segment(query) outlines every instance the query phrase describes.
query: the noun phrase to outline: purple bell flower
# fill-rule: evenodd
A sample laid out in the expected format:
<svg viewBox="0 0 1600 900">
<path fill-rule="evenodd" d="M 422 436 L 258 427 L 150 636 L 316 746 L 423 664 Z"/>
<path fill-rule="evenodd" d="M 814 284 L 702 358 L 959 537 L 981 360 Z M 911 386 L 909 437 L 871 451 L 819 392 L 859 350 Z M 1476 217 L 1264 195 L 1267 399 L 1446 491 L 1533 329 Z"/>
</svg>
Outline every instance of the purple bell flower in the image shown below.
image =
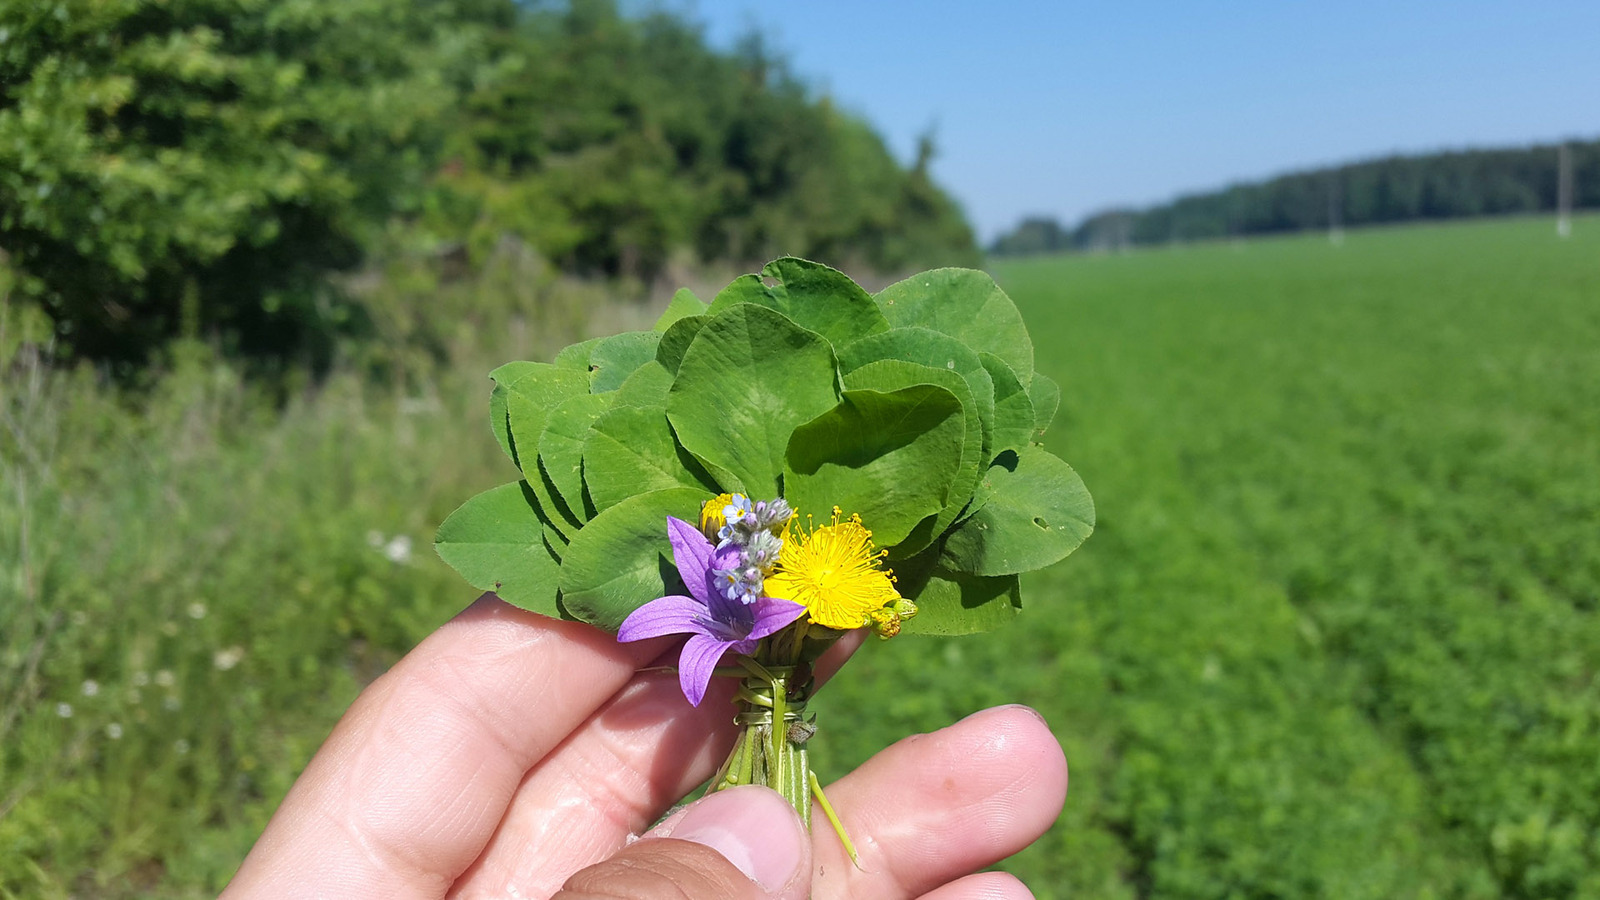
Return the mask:
<svg viewBox="0 0 1600 900">
<path fill-rule="evenodd" d="M 692 596 L 670 595 L 646 603 L 627 617 L 618 630 L 618 641 L 628 642 L 672 634 L 690 634 L 679 660 L 680 685 L 686 698 L 696 707 L 701 703 L 716 665 L 728 650 L 745 655 L 754 652 L 760 639 L 774 633 L 803 615 L 805 606 L 791 601 L 762 596 L 748 604 L 725 596 L 715 583 L 716 571 L 739 568 L 741 551 L 737 545 L 715 548 L 695 526 L 674 517 L 668 517 L 668 532 L 677 567 Z"/>
</svg>

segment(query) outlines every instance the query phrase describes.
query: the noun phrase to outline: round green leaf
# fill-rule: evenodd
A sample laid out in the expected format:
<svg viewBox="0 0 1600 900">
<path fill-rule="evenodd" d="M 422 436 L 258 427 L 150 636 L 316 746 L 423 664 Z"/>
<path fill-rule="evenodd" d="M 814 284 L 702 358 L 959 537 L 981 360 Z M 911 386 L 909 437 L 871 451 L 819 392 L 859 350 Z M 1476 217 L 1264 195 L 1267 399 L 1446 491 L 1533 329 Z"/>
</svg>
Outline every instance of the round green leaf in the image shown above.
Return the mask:
<svg viewBox="0 0 1600 900">
<path fill-rule="evenodd" d="M 511 441 L 508 417 L 508 402 L 509 392 L 503 384 L 495 384 L 491 392 L 490 401 L 490 420 L 491 430 L 502 450 L 513 463 L 517 463 L 517 457 Z"/>
<path fill-rule="evenodd" d="M 1012 620 L 1021 607 L 1019 579 L 1017 575 L 986 577 L 951 572 L 936 568 L 913 600 L 919 609 L 917 615 L 903 623 L 903 634 L 958 635 L 979 633 L 997 628 Z"/>
<path fill-rule="evenodd" d="M 582 461 L 584 444 L 589 428 L 598 417 L 610 407 L 612 394 L 587 394 L 570 398 L 559 405 L 548 416 L 545 429 L 539 441 L 540 463 L 568 510 L 586 521 L 590 513 L 584 499 Z"/>
<path fill-rule="evenodd" d="M 1033 441 L 1041 441 L 1054 417 L 1060 403 L 1060 389 L 1056 382 L 1036 370 L 1033 380 L 1029 386 L 1029 395 L 1033 405 L 1035 416 Z"/>
<path fill-rule="evenodd" d="M 590 339 L 567 346 L 557 353 L 553 361 L 554 365 L 561 368 L 580 371 L 587 373 L 589 369 L 590 357 L 594 347 L 604 340 L 603 336 Z"/>
<path fill-rule="evenodd" d="M 675 440 L 663 408 L 616 407 L 602 414 L 589 430 L 583 449 L 583 467 L 585 484 L 597 510 L 603 511 L 632 496 L 653 491 L 681 487 L 696 488 L 708 494 L 719 493 L 712 478 Z"/>
<path fill-rule="evenodd" d="M 1043 568 L 1065 557 L 1082 543 L 1093 530 L 1095 516 L 1093 503 L 1081 479 L 1069 465 L 1036 445 L 1014 453 L 1007 452 L 987 471 L 973 503 L 975 510 L 947 536 L 940 565 L 953 572 L 987 576 L 1013 574 Z"/>
<path fill-rule="evenodd" d="M 497 385 L 491 396 L 491 422 L 504 450 L 525 472 L 533 466 L 522 467 L 517 445 L 519 436 L 531 457 L 537 454 L 537 446 L 549 411 L 566 399 L 588 393 L 588 378 L 582 373 L 545 363 L 515 362 L 497 368 L 491 374 Z"/>
<path fill-rule="evenodd" d="M 1006 361 L 1023 385 L 1030 384 L 1033 374 L 1033 347 L 1021 315 L 1011 300 L 986 273 L 971 269 L 945 268 L 920 273 L 886 288 L 875 297 L 886 318 L 894 327 L 923 326 L 953 336 L 976 351 L 987 351 Z"/>
<path fill-rule="evenodd" d="M 785 257 L 766 264 L 760 277 L 753 275 L 742 276 L 717 295 L 709 311 L 714 315 L 737 303 L 756 303 L 782 312 L 801 326 L 822 335 L 837 346 L 889 329 L 890 325 L 869 294 L 846 275 L 828 266 L 794 257 Z"/>
<path fill-rule="evenodd" d="M 963 406 L 964 434 L 959 468 L 952 481 L 948 500 L 944 508 L 916 528 L 893 549 L 892 556 L 904 557 L 923 548 L 952 524 L 970 499 L 986 466 L 980 417 L 968 383 L 955 371 L 898 360 L 878 360 L 859 367 L 843 377 L 846 390 L 891 391 L 917 384 L 934 384 L 950 391 Z"/>
<path fill-rule="evenodd" d="M 492 371 L 489 377 L 495 382 L 490 399 L 490 417 L 491 429 L 502 449 L 515 464 L 516 456 L 511 443 L 509 426 L 507 420 L 507 398 L 509 394 L 508 385 L 543 364 L 530 362 L 518 361 L 505 364 Z"/>
<path fill-rule="evenodd" d="M 994 426 L 990 454 L 994 456 L 1005 450 L 1018 450 L 1030 444 L 1035 425 L 1035 412 L 1027 391 L 1009 366 L 1000 358 L 986 351 L 980 351 L 978 355 L 985 369 L 989 373 L 994 384 Z"/>
<path fill-rule="evenodd" d="M 687 316 L 673 323 L 661 337 L 657 350 L 657 360 L 669 372 L 675 375 L 690 344 L 703 326 L 710 321 L 710 316 L 704 315 Z"/>
<path fill-rule="evenodd" d="M 700 300 L 689 288 L 680 288 L 674 294 L 667 307 L 654 326 L 655 332 L 664 332 L 677 321 L 686 317 L 704 315 L 707 309 L 707 304 Z"/>
<path fill-rule="evenodd" d="M 559 564 L 544 542 L 542 522 L 525 481 L 500 486 L 474 496 L 449 516 L 439 528 L 434 543 L 441 558 L 477 589 L 496 592 L 502 599 L 520 607 L 551 616 L 558 616 L 557 595 Z"/>
<path fill-rule="evenodd" d="M 669 590 L 668 585 L 678 580 L 671 558 L 667 527 L 667 516 L 697 522 L 701 504 L 711 496 L 704 490 L 681 488 L 651 492 L 630 497 L 596 515 L 573 539 L 563 555 L 559 579 L 563 607 L 570 616 L 614 632 L 630 613 L 648 601 L 682 589 L 680 581 Z"/>
<path fill-rule="evenodd" d="M 846 345 L 838 351 L 841 371 L 846 374 L 868 363 L 879 360 L 896 359 L 956 372 L 966 380 L 976 403 L 982 425 L 985 453 L 991 447 L 994 412 L 994 384 L 977 353 L 951 336 L 924 327 L 905 327 L 892 329 Z"/>
<path fill-rule="evenodd" d="M 657 360 L 642 366 L 628 377 L 617 390 L 612 403 L 613 407 L 664 408 L 665 400 L 673 379 L 673 373 Z"/>
<path fill-rule="evenodd" d="M 627 377 L 642 366 L 655 360 L 657 347 L 662 335 L 653 331 L 633 331 L 610 336 L 596 343 L 590 352 L 588 367 L 590 375 L 590 391 L 596 394 L 616 390 Z"/>
<path fill-rule="evenodd" d="M 798 511 L 819 514 L 837 505 L 847 513 L 859 513 L 879 546 L 893 547 L 906 538 L 921 520 L 944 509 L 950 498 L 951 484 L 959 469 L 966 430 L 962 404 L 951 391 L 933 384 L 917 384 L 887 393 L 872 390 L 846 391 L 836 407 L 795 429 L 787 450 L 785 497 Z"/>
<path fill-rule="evenodd" d="M 528 468 L 524 470 L 525 482 L 536 501 L 539 513 L 545 522 L 547 530 L 564 543 L 582 527 L 582 520 L 568 508 L 557 492 L 536 455 L 530 453 L 525 458 Z"/>
<path fill-rule="evenodd" d="M 681 444 L 698 458 L 729 472 L 755 497 L 776 498 L 791 433 L 796 427 L 828 411 L 838 402 L 836 361 L 830 344 L 817 334 L 800 327 L 781 313 L 747 302 L 733 306 L 704 325 L 686 351 L 667 400 L 667 415 Z"/>
</svg>

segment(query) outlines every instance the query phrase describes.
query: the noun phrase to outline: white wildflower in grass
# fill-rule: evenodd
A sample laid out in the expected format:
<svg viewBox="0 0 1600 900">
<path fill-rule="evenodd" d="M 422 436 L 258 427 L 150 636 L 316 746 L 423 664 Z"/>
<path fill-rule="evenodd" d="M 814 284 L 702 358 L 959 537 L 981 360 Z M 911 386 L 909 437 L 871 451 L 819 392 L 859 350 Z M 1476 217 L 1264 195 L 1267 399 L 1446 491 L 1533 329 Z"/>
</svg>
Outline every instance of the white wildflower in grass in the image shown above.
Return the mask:
<svg viewBox="0 0 1600 900">
<path fill-rule="evenodd" d="M 205 604 L 197 601 L 190 604 L 186 610 L 190 618 L 197 620 L 203 619 L 207 613 L 207 608 Z"/>
<path fill-rule="evenodd" d="M 382 551 L 386 558 L 397 564 L 405 564 L 410 561 L 412 553 L 412 543 L 410 537 L 405 535 L 397 535 L 385 544 Z"/>
<path fill-rule="evenodd" d="M 366 537 L 368 545 L 374 548 L 381 548 L 385 543 L 385 537 L 380 531 L 374 530 L 368 530 Z"/>
<path fill-rule="evenodd" d="M 150 675 L 146 672 L 141 670 L 135 672 L 131 678 L 132 685 L 136 688 L 144 687 L 150 683 Z"/>
<path fill-rule="evenodd" d="M 56 713 L 60 718 L 67 719 L 71 718 L 74 713 L 73 707 L 68 703 L 62 702 L 57 704 L 56 709 Z"/>
<path fill-rule="evenodd" d="M 113 740 L 120 740 L 124 735 L 123 727 L 118 723 L 114 722 L 108 724 L 105 729 L 107 737 Z"/>
<path fill-rule="evenodd" d="M 100 691 L 100 686 L 98 682 L 93 679 L 86 679 L 81 686 L 81 691 L 83 696 L 92 698 L 98 695 Z"/>
<path fill-rule="evenodd" d="M 181 707 L 181 702 L 176 696 L 169 696 L 163 699 L 162 705 L 165 710 L 170 711 L 178 711 Z"/>
<path fill-rule="evenodd" d="M 221 671 L 228 671 L 235 667 L 243 659 L 245 652 L 241 646 L 234 645 L 214 653 L 213 664 L 215 668 Z"/>
<path fill-rule="evenodd" d="M 173 749 L 179 755 L 186 755 L 190 752 L 191 746 L 188 740 L 181 738 L 174 742 Z"/>
<path fill-rule="evenodd" d="M 166 669 L 162 669 L 157 672 L 154 677 L 154 682 L 159 686 L 165 688 L 170 688 L 174 686 L 175 682 L 175 677 L 173 671 Z"/>
</svg>

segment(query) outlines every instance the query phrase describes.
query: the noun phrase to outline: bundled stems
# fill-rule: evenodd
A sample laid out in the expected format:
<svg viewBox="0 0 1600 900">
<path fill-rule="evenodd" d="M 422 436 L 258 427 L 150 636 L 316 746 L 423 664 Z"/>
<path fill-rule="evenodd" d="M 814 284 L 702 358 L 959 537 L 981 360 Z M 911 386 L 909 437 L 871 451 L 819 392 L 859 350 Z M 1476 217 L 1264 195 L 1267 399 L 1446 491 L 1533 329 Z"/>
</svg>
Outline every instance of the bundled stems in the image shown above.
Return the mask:
<svg viewBox="0 0 1600 900">
<path fill-rule="evenodd" d="M 853 861 L 858 861 L 855 849 L 810 767 L 806 743 L 815 732 L 814 719 L 804 716 L 812 681 L 809 659 L 839 636 L 833 632 L 820 641 L 807 642 L 804 624 L 773 635 L 757 655 L 768 662 L 745 656 L 737 657 L 742 680 L 735 697 L 741 708 L 734 721 L 742 728 L 731 752 L 712 781 L 710 792 L 747 784 L 762 784 L 779 792 L 797 812 L 806 828 L 810 830 L 813 795 Z"/>
</svg>

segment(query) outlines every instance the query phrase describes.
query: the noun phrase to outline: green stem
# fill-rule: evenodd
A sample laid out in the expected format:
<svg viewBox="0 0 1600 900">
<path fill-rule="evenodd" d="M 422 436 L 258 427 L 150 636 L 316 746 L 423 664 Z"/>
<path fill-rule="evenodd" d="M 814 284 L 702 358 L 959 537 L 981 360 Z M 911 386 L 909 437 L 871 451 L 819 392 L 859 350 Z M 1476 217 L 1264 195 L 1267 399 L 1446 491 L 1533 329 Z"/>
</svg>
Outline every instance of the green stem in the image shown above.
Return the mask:
<svg viewBox="0 0 1600 900">
<path fill-rule="evenodd" d="M 842 822 L 825 796 L 819 780 L 814 772 L 809 772 L 809 779 L 811 791 L 842 843 L 853 863 L 860 869 L 859 856 Z"/>
<path fill-rule="evenodd" d="M 809 831 L 812 823 L 812 800 L 813 796 L 851 858 L 859 866 L 857 851 L 811 770 L 805 735 L 791 739 L 791 727 L 801 724 L 808 683 L 799 681 L 794 688 L 795 703 L 790 702 L 791 681 L 809 678 L 809 669 L 803 665 L 775 665 L 740 656 L 737 663 L 745 675 L 736 695 L 740 708 L 741 732 L 731 753 L 709 790 L 716 791 L 743 784 L 762 784 L 779 792 L 796 811 Z M 769 647 L 770 652 L 784 662 L 799 663 L 800 646 L 798 639 L 782 647 Z"/>
</svg>

